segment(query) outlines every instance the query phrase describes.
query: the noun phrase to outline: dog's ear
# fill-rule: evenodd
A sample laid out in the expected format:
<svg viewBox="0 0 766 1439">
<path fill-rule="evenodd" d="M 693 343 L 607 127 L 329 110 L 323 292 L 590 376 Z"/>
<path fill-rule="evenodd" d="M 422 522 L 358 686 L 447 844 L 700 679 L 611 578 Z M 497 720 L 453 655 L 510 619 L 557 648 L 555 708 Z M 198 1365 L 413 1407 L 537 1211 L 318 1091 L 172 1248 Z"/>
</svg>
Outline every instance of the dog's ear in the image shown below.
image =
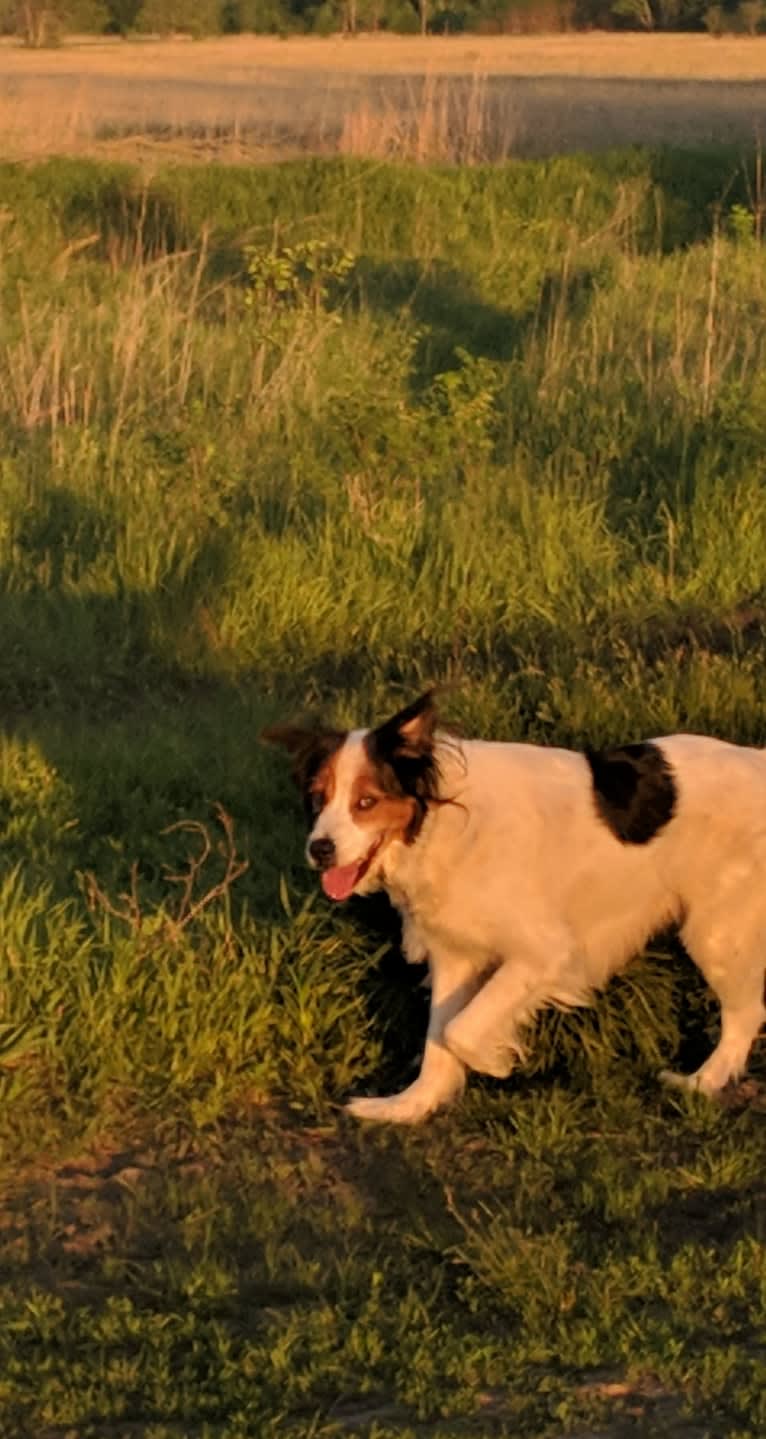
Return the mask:
<svg viewBox="0 0 766 1439">
<path fill-rule="evenodd" d="M 371 745 L 377 757 L 390 762 L 396 759 L 418 759 L 432 751 L 434 734 L 437 718 L 434 690 L 430 690 L 379 726 L 370 735 Z"/>
<path fill-rule="evenodd" d="M 305 792 L 322 764 L 342 745 L 346 737 L 344 733 L 330 729 L 308 729 L 303 727 L 286 725 L 267 726 L 260 734 L 261 741 L 280 746 L 286 750 L 291 759 L 293 776 L 300 789 Z"/>
<path fill-rule="evenodd" d="M 264 728 L 260 733 L 259 737 L 262 742 L 277 745 L 285 749 L 292 758 L 312 744 L 318 732 L 301 727 L 288 725 L 272 725 Z"/>
</svg>

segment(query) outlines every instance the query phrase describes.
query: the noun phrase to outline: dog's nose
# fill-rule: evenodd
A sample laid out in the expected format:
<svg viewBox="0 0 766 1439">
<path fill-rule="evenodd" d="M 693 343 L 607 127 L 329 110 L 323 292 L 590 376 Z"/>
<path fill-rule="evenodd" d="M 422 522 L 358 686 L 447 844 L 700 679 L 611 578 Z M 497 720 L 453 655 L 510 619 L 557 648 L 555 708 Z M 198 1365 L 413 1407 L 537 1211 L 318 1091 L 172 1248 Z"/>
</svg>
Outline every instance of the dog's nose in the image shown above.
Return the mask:
<svg viewBox="0 0 766 1439">
<path fill-rule="evenodd" d="M 308 847 L 308 852 L 311 859 L 320 869 L 329 868 L 333 863 L 335 856 L 335 845 L 333 840 L 329 838 L 319 838 L 311 841 Z"/>
</svg>

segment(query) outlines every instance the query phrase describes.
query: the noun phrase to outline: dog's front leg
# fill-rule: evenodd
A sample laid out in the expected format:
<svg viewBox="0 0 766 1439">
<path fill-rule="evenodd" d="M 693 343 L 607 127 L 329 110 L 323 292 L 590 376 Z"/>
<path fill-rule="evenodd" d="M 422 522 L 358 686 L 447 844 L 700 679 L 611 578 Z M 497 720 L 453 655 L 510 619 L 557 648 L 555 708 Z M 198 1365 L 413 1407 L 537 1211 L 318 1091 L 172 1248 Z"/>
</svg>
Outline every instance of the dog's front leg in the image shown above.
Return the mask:
<svg viewBox="0 0 766 1439">
<path fill-rule="evenodd" d="M 517 1058 L 524 1053 L 524 1031 L 539 1009 L 552 1002 L 571 1008 L 589 1002 L 589 991 L 572 965 L 571 952 L 565 936 L 557 942 L 553 936 L 548 952 L 519 948 L 512 959 L 500 965 L 480 991 L 447 1025 L 445 1043 L 467 1068 L 499 1078 L 509 1075 Z"/>
<path fill-rule="evenodd" d="M 436 959 L 432 956 L 430 961 L 431 979 L 431 1009 L 423 1059 L 418 1077 L 408 1088 L 392 1096 L 353 1099 L 346 1106 L 349 1113 L 360 1119 L 405 1123 L 416 1123 L 458 1098 L 463 1091 L 466 1073 L 465 1065 L 443 1045 L 443 1035 L 447 1024 L 472 998 L 480 982 L 475 965 L 463 960 Z"/>
</svg>

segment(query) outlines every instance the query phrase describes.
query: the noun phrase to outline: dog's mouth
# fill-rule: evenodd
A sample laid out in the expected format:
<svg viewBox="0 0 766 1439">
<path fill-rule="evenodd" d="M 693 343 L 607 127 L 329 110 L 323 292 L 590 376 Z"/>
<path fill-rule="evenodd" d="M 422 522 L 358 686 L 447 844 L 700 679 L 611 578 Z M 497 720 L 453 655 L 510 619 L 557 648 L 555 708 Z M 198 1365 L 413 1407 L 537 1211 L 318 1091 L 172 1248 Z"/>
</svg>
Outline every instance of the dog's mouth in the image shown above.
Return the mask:
<svg viewBox="0 0 766 1439">
<path fill-rule="evenodd" d="M 322 872 L 321 881 L 325 894 L 334 901 L 342 901 L 348 898 L 368 871 L 382 844 L 384 835 L 381 835 L 362 860 L 347 865 L 330 867 Z"/>
</svg>

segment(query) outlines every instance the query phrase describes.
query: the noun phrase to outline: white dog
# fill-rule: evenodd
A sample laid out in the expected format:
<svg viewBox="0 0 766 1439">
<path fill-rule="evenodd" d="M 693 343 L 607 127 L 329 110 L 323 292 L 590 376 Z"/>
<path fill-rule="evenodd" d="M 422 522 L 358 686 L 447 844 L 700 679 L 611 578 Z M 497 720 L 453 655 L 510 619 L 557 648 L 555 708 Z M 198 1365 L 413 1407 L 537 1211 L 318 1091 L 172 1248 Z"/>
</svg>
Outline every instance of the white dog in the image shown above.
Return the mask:
<svg viewBox="0 0 766 1439">
<path fill-rule="evenodd" d="M 402 916 L 405 955 L 430 966 L 432 1001 L 424 1056 L 418 1078 L 399 1095 L 354 1099 L 347 1108 L 360 1118 L 414 1123 L 458 1097 L 468 1069 L 505 1077 L 523 1048 L 523 1030 L 543 1005 L 583 1005 L 657 932 L 672 922 L 721 1003 L 721 1040 L 710 1058 L 690 1077 L 665 1073 L 667 1081 L 713 1094 L 741 1075 L 766 1013 L 766 752 L 686 734 L 587 754 L 523 744 L 457 740 L 437 730 L 433 694 L 427 694 L 376 729 L 342 732 L 273 728 L 264 735 L 288 749 L 311 816 L 307 853 L 328 897 L 338 901 L 384 888 Z"/>
</svg>

